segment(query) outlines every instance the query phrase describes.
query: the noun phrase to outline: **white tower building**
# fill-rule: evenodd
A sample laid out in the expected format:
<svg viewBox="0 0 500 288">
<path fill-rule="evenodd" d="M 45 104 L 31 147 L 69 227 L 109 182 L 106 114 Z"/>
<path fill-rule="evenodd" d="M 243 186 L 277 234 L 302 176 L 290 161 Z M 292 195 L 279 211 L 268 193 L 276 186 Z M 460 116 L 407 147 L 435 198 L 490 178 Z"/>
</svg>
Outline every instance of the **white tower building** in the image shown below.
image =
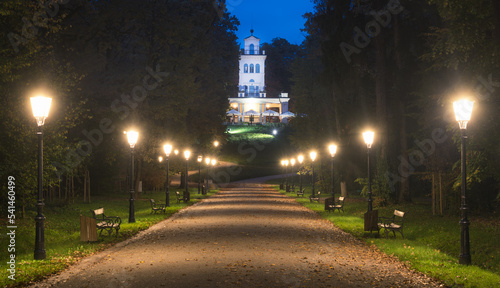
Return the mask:
<svg viewBox="0 0 500 288">
<path fill-rule="evenodd" d="M 273 121 L 277 122 L 282 117 L 276 116 L 269 116 L 269 110 L 275 111 L 279 115 L 288 111 L 288 101 L 289 103 L 288 93 L 282 93 L 273 97 L 267 97 L 266 93 L 265 78 L 265 62 L 266 58 L 265 51 L 260 49 L 260 39 L 253 35 L 253 30 L 251 30 L 252 35 L 248 37 L 244 39 L 244 49 L 242 49 L 239 62 L 239 89 L 237 97 L 228 99 L 231 107 L 230 109 L 235 109 L 243 114 L 236 119 L 237 122 L 245 121 L 249 122 L 252 113 L 254 122 L 260 122 Z M 263 115 L 264 111 L 268 111 L 267 115 Z M 283 119 L 286 123 L 286 118 Z"/>
</svg>

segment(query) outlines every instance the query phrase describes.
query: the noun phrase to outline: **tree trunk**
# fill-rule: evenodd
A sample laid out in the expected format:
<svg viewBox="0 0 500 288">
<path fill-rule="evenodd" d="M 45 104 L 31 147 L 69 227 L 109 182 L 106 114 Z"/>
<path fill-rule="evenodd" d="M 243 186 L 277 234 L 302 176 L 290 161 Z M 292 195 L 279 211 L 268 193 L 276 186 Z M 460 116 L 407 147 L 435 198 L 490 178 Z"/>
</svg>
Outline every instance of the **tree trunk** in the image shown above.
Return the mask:
<svg viewBox="0 0 500 288">
<path fill-rule="evenodd" d="M 83 193 L 84 191 L 83 196 L 83 202 L 86 203 L 87 203 L 87 173 L 86 173 L 87 171 L 85 170 L 84 174 L 84 178 Z"/>
<path fill-rule="evenodd" d="M 135 179 L 135 185 L 134 189 L 135 193 L 135 198 L 138 199 L 139 199 L 140 193 L 136 193 L 139 191 L 139 182 L 141 178 L 142 170 L 142 161 L 139 159 L 137 159 L 137 165 Z"/>
<path fill-rule="evenodd" d="M 332 99 L 335 121 L 337 133 L 337 137 L 338 141 L 337 145 L 342 146 L 343 142 L 341 121 L 340 117 L 337 93 L 335 92 L 340 90 L 340 88 L 336 88 L 336 84 L 333 84 L 332 91 Z M 340 163 L 340 167 L 343 167 L 342 163 L 343 163 L 341 154 L 340 152 L 340 156 L 336 156 L 337 163 Z M 344 179 L 343 175 L 342 170 L 336 170 L 339 171 L 339 180 L 342 182 Z M 335 79 L 332 79 L 332 83 L 334 83 Z"/>
<path fill-rule="evenodd" d="M 406 134 L 406 125 L 405 106 L 403 101 L 400 98 L 398 101 L 399 113 L 400 117 L 399 126 L 400 133 L 399 131 L 401 157 L 404 159 L 408 159 L 408 146 Z M 402 180 L 400 184 L 399 199 L 399 203 L 406 201 L 411 202 L 411 199 L 409 191 L 409 177 L 402 177 Z"/>
<path fill-rule="evenodd" d="M 185 180 L 185 172 L 183 171 L 181 171 L 180 175 L 181 179 L 180 177 L 180 183 L 179 188 L 183 188 L 187 187 L 184 185 L 186 185 Z"/>
<path fill-rule="evenodd" d="M 443 199 L 442 182 L 442 174 L 443 173 L 439 172 L 439 185 L 440 201 L 440 215 L 443 215 Z"/>
<path fill-rule="evenodd" d="M 386 156 L 387 146 L 388 141 L 387 126 L 387 99 L 386 76 L 386 72 L 385 41 L 383 33 L 383 29 L 381 29 L 380 34 L 374 39 L 375 43 L 376 53 L 376 71 L 375 82 L 376 104 L 376 115 L 378 127 L 378 133 L 377 141 L 380 146 L 380 157 L 385 160 Z"/>
<path fill-rule="evenodd" d="M 494 21 L 495 29 L 494 27 L 493 35 L 497 43 L 500 43 L 500 2 L 497 0 L 492 0 L 493 8 L 493 12 L 494 18 L 493 16 Z"/>
<path fill-rule="evenodd" d="M 394 82 L 396 87 L 395 92 L 397 94 L 399 121 L 399 146 L 402 158 L 408 160 L 408 144 L 406 132 L 406 92 L 403 88 L 405 84 L 402 82 L 406 80 L 402 75 L 403 73 L 403 66 L 401 58 L 400 35 L 399 19 L 397 15 L 394 15 L 393 26 L 395 58 L 395 62 L 398 69 L 398 73 L 395 73 Z M 409 189 L 409 177 L 404 177 L 400 184 L 399 195 L 399 203 L 406 201 L 411 202 L 411 197 Z"/>
<path fill-rule="evenodd" d="M 67 174 L 65 178 L 65 197 L 64 199 L 66 203 L 68 200 L 69 183 L 69 174 Z"/>
<path fill-rule="evenodd" d="M 436 187 L 435 178 L 435 174 L 436 173 L 432 172 L 432 214 L 435 215 L 436 213 Z"/>
<path fill-rule="evenodd" d="M 71 202 L 74 203 L 75 196 L 74 185 L 74 176 L 72 172 L 71 175 L 71 193 L 72 197 Z"/>
</svg>

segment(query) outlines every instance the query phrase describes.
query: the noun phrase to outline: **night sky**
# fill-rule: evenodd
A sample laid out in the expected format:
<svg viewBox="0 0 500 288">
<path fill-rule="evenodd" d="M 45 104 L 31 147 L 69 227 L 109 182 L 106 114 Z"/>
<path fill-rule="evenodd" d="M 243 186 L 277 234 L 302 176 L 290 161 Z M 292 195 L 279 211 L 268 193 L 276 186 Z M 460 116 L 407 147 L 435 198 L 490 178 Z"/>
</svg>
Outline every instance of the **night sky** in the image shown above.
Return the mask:
<svg viewBox="0 0 500 288">
<path fill-rule="evenodd" d="M 266 42 L 270 43 L 272 39 L 278 37 L 287 39 L 291 44 L 300 44 L 304 39 L 305 34 L 299 30 L 304 26 L 305 20 L 302 15 L 313 10 L 313 4 L 308 0 L 226 0 L 228 12 L 236 16 L 240 20 L 240 25 L 237 34 L 241 45 L 244 38 L 248 37 L 253 23 L 254 35 L 261 39 L 261 43 Z"/>
</svg>

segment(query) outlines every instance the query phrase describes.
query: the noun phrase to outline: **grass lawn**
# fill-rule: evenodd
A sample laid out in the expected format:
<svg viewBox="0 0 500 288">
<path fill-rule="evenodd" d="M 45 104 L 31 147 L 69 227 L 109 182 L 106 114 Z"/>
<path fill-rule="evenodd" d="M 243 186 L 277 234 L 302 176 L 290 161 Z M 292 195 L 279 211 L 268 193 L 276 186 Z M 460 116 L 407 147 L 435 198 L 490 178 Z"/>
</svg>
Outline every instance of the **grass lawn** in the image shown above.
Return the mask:
<svg viewBox="0 0 500 288">
<path fill-rule="evenodd" d="M 92 197 L 92 202 L 88 204 L 79 203 L 70 205 L 58 205 L 52 204 L 46 205 L 44 209 L 45 223 L 45 236 L 46 260 L 33 260 L 35 236 L 35 211 L 28 211 L 25 219 L 16 219 L 16 270 L 15 281 L 8 279 L 8 273 L 5 259 L 9 259 L 8 252 L 5 246 L 0 251 L 0 259 L 2 259 L 0 275 L 0 287 L 9 287 L 24 286 L 33 281 L 39 280 L 51 274 L 61 271 L 82 258 L 93 254 L 130 237 L 169 217 L 179 210 L 218 192 L 214 189 L 206 196 L 197 194 L 197 188 L 190 188 L 191 196 L 191 203 L 177 203 L 175 192 L 180 189 L 170 188 L 170 201 L 171 207 L 167 207 L 166 213 L 151 214 L 150 198 L 155 199 L 156 203 L 165 201 L 165 191 L 143 193 L 135 202 L 135 223 L 128 223 L 129 197 L 126 193 Z M 122 222 L 118 237 L 113 233 L 110 237 L 105 230 L 96 243 L 80 242 L 80 215 L 91 216 L 90 210 L 104 207 L 106 216 L 117 216 L 121 217 Z M 1 227 L 7 227 L 6 219 L 2 219 Z M 2 239 L 6 233 L 2 231 Z"/>
<path fill-rule="evenodd" d="M 288 139 L 289 127 L 279 127 L 259 125 L 247 126 L 230 125 L 226 127 L 232 131 L 227 134 L 227 143 L 221 147 L 221 156 L 223 160 L 234 163 L 246 166 L 261 167 L 279 167 L 278 159 L 282 158 L 275 153 L 286 153 L 290 148 L 290 144 Z M 273 135 L 273 130 L 277 131 L 277 135 Z"/>
<path fill-rule="evenodd" d="M 458 264 L 458 256 L 460 252 L 460 235 L 459 216 L 433 216 L 429 206 L 418 204 L 406 204 L 384 207 L 372 207 L 378 210 L 379 216 L 389 217 L 395 209 L 407 212 L 404 230 L 405 240 L 398 232 L 396 239 L 391 234 L 387 240 L 381 230 L 380 238 L 377 233 L 364 232 L 364 224 L 363 215 L 367 210 L 367 204 L 366 199 L 358 196 L 350 196 L 345 201 L 344 212 L 329 212 L 324 210 L 324 203 L 310 203 L 308 197 L 312 189 L 308 188 L 303 198 L 297 197 L 296 193 L 287 193 L 282 190 L 280 192 L 294 198 L 298 202 L 306 207 L 315 211 L 338 227 L 371 245 L 375 245 L 379 249 L 389 255 L 395 256 L 409 267 L 440 280 L 450 287 L 500 287 L 500 250 L 497 242 L 500 238 L 499 219 L 487 219 L 470 216 L 470 241 L 472 265 L 468 266 Z M 270 183 L 278 184 L 280 180 L 275 180 Z M 340 194 L 336 194 L 337 199 Z"/>
</svg>

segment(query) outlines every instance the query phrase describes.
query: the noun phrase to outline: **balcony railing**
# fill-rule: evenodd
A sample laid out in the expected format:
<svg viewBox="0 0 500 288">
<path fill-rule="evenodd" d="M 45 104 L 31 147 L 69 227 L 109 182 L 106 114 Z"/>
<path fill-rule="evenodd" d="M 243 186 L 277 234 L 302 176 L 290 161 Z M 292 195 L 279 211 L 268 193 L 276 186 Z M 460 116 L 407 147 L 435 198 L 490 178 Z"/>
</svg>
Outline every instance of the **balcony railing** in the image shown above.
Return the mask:
<svg viewBox="0 0 500 288">
<path fill-rule="evenodd" d="M 249 55 L 266 55 L 265 52 L 265 50 L 247 50 L 241 49 L 240 54 Z"/>
</svg>

